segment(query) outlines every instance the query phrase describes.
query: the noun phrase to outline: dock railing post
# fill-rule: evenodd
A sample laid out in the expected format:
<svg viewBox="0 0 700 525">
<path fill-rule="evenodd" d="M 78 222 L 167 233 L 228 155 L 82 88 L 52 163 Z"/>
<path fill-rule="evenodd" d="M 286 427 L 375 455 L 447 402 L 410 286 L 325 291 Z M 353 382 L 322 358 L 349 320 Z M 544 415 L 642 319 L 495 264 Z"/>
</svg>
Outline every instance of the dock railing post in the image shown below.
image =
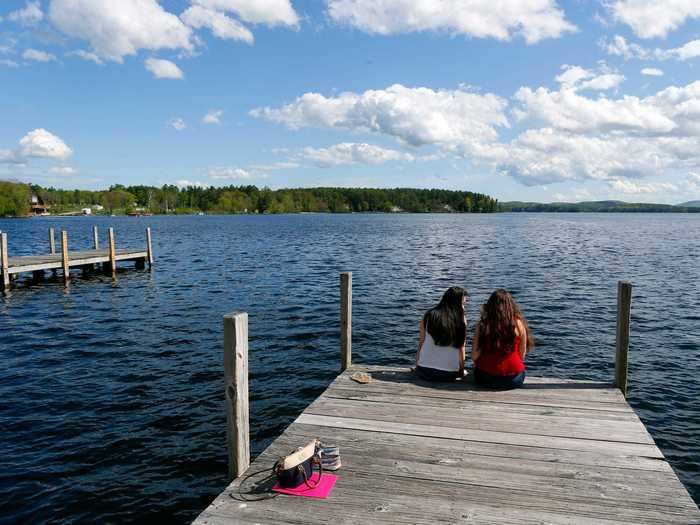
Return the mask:
<svg viewBox="0 0 700 525">
<path fill-rule="evenodd" d="M 109 258 L 110 268 L 112 275 L 116 275 L 116 250 L 114 229 L 111 226 L 108 230 L 109 248 Z"/>
<path fill-rule="evenodd" d="M 0 235 L 0 263 L 2 270 L 2 291 L 9 291 L 11 282 L 10 278 L 9 269 L 9 259 L 8 248 L 7 233 L 3 232 Z"/>
<path fill-rule="evenodd" d="M 68 245 L 68 235 L 67 231 L 63 230 L 61 232 L 61 244 L 62 266 L 64 282 L 67 284 L 70 280 L 69 258 Z"/>
<path fill-rule="evenodd" d="M 228 464 L 229 478 L 232 480 L 240 476 L 248 469 L 250 462 L 249 411 L 248 364 L 248 314 L 244 312 L 235 312 L 224 316 L 224 362 L 225 384 L 226 428 L 228 451 Z"/>
<path fill-rule="evenodd" d="M 352 363 L 352 272 L 344 272 L 340 274 L 340 289 L 341 299 L 340 303 L 341 309 L 341 371 L 348 369 Z"/>
<path fill-rule="evenodd" d="M 98 228 L 97 226 L 93 226 L 93 236 L 94 248 L 95 250 L 99 250 L 99 241 Z"/>
<path fill-rule="evenodd" d="M 152 246 L 152 239 L 151 228 L 147 226 L 146 230 L 147 250 L 147 259 L 149 266 L 149 270 L 152 266 L 154 261 Z"/>
<path fill-rule="evenodd" d="M 49 229 L 49 244 L 50 254 L 54 255 L 56 254 L 55 239 L 55 231 L 53 227 Z"/>
<path fill-rule="evenodd" d="M 629 348 L 630 326 L 631 304 L 632 285 L 628 282 L 618 281 L 617 309 L 616 344 L 615 379 L 615 384 L 622 392 L 625 397 L 627 397 L 628 355 Z"/>
</svg>

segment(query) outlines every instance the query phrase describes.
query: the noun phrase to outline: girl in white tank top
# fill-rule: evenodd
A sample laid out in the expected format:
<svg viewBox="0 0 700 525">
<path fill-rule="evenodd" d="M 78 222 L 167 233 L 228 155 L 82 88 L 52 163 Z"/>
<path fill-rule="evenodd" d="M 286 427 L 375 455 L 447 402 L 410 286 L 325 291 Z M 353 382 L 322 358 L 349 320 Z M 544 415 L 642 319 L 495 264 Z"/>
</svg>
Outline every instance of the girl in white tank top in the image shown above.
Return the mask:
<svg viewBox="0 0 700 525">
<path fill-rule="evenodd" d="M 468 297 L 466 290 L 459 287 L 451 287 L 444 294 L 439 304 L 435 307 L 427 311 L 420 323 L 420 333 L 418 350 L 416 358 L 416 371 L 422 378 L 433 381 L 452 381 L 463 376 L 464 372 L 466 332 L 467 328 L 464 308 Z"/>
</svg>

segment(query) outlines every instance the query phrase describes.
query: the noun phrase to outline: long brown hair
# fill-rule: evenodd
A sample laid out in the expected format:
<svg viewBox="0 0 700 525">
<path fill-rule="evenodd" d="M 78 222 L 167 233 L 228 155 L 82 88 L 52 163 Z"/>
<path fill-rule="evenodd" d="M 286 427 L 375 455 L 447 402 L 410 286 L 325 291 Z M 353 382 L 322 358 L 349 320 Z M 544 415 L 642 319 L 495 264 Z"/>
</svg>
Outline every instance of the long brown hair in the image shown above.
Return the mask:
<svg viewBox="0 0 700 525">
<path fill-rule="evenodd" d="M 503 289 L 497 289 L 491 295 L 486 303 L 482 308 L 479 324 L 479 346 L 485 352 L 498 352 L 506 354 L 512 351 L 516 336 L 515 329 L 517 320 L 521 321 L 526 332 L 528 351 L 534 346 L 534 338 L 520 309 L 510 293 Z"/>
</svg>

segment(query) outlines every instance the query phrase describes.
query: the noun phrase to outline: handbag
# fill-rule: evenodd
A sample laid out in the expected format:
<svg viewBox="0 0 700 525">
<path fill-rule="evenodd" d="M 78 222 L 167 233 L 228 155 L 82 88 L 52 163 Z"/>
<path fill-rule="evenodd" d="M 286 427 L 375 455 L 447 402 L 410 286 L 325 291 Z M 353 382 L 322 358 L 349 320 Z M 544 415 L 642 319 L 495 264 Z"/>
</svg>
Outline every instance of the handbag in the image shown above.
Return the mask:
<svg viewBox="0 0 700 525">
<path fill-rule="evenodd" d="M 280 486 L 284 488 L 295 488 L 305 483 L 309 488 L 315 488 L 320 480 L 323 473 L 323 468 L 320 456 L 320 440 L 314 439 L 303 447 L 301 447 L 294 452 L 278 460 L 273 467 L 273 471 Z M 319 471 L 319 477 L 316 482 L 312 482 L 313 468 L 317 464 Z"/>
</svg>

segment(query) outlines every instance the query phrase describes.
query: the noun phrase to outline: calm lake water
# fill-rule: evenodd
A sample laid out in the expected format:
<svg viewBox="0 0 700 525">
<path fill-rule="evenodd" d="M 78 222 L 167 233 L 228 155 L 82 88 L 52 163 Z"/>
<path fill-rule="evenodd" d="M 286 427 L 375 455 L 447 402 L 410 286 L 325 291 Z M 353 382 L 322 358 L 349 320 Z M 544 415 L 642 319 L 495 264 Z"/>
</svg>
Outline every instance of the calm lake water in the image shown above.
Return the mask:
<svg viewBox="0 0 700 525">
<path fill-rule="evenodd" d="M 223 406 L 222 315 L 236 309 L 250 312 L 251 426 L 254 453 L 261 451 L 335 377 L 339 364 L 339 271 L 354 271 L 354 361 L 378 364 L 410 364 L 415 354 L 418 320 L 450 284 L 464 286 L 470 291 L 469 319 L 472 329 L 481 304 L 495 287 L 506 287 L 515 294 L 537 337 L 538 346 L 527 362 L 532 374 L 610 381 L 614 370 L 616 283 L 622 278 L 634 283 L 630 367 L 630 401 L 695 499 L 700 501 L 700 215 L 628 214 L 503 214 L 491 215 L 326 215 L 116 218 L 48 218 L 0 221 L 0 230 L 8 231 L 11 255 L 45 252 L 48 227 L 68 229 L 72 249 L 90 247 L 92 225 L 116 227 L 118 246 L 142 246 L 146 225 L 154 229 L 155 270 L 121 270 L 116 281 L 100 275 L 77 277 L 67 291 L 58 280 L 39 285 L 21 284 L 0 303 L 0 459 L 0 522 L 143 522 L 161 520 L 187 524 L 226 486 L 226 450 Z"/>
</svg>

